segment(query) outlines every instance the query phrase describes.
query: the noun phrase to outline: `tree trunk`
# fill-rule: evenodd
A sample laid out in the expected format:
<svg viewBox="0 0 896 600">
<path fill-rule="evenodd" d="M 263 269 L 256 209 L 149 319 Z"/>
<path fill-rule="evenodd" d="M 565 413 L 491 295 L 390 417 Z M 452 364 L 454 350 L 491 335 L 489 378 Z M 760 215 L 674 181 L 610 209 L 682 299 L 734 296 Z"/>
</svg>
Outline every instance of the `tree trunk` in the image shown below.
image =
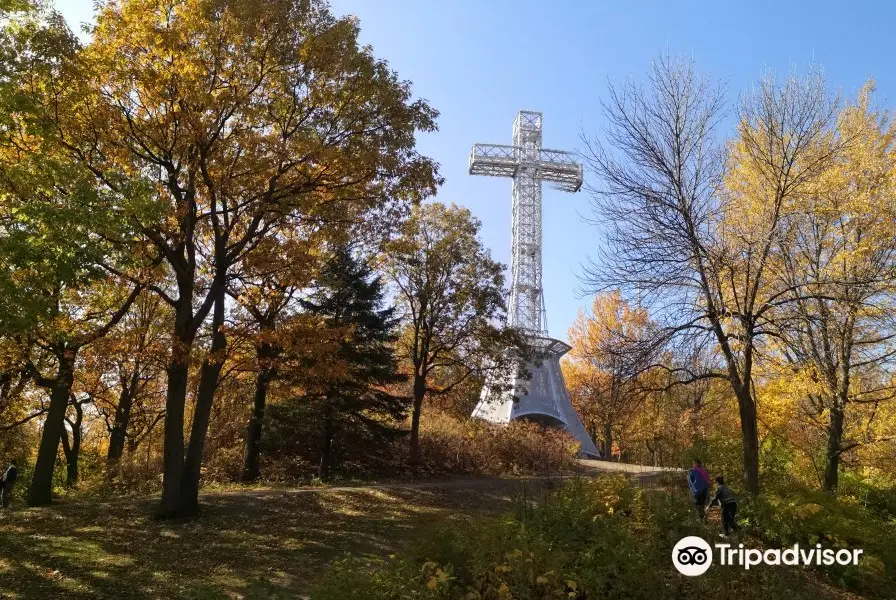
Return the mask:
<svg viewBox="0 0 896 600">
<path fill-rule="evenodd" d="M 600 446 L 600 442 L 597 436 L 597 425 L 595 420 L 591 419 L 589 422 L 589 436 L 592 441 L 596 446 Z"/>
<path fill-rule="evenodd" d="M 645 440 L 645 445 L 648 452 L 649 457 L 649 461 L 654 467 L 658 466 L 657 457 L 657 449 L 655 446 L 651 445 L 650 440 Z"/>
<path fill-rule="evenodd" d="M 173 517 L 184 516 L 181 505 L 182 499 L 181 489 L 184 477 L 184 420 L 189 371 L 189 362 L 195 335 L 191 323 L 193 316 L 190 301 L 183 301 L 177 306 L 171 355 L 167 370 L 166 410 L 164 428 L 163 475 L 163 488 L 159 516 L 164 517 Z M 179 289 L 180 298 L 192 298 L 191 290 Z"/>
<path fill-rule="evenodd" d="M 64 422 L 73 383 L 73 376 L 76 353 L 74 350 L 64 350 L 57 355 L 58 364 L 57 373 L 50 388 L 50 405 L 44 424 L 33 476 L 28 496 L 28 505 L 33 506 L 41 506 L 50 504 L 52 497 L 52 485 L 56 459 L 61 437 L 64 432 Z"/>
<path fill-rule="evenodd" d="M 742 433 L 744 479 L 744 490 L 750 493 L 758 494 L 760 489 L 759 484 L 759 444 L 756 406 L 748 385 L 746 386 L 736 386 L 735 390 L 738 401 L 740 421 Z"/>
<path fill-rule="evenodd" d="M 414 374 L 413 397 L 414 395 L 410 439 L 410 461 L 412 465 L 418 465 L 420 461 L 419 432 L 420 419 L 422 406 L 425 394 L 426 384 L 425 377 L 420 374 Z"/>
<path fill-rule="evenodd" d="M 192 515 L 198 511 L 198 498 L 202 459 L 215 393 L 217 389 L 220 374 L 224 364 L 224 355 L 227 345 L 227 340 L 223 330 L 225 315 L 225 289 L 223 285 L 216 292 L 211 326 L 213 334 L 211 347 L 203 362 L 200 372 L 200 379 L 196 399 L 189 443 L 184 464 L 183 480 L 179 507 L 182 515 Z"/>
<path fill-rule="evenodd" d="M 241 479 L 245 482 L 256 481 L 260 475 L 260 451 L 267 394 L 270 382 L 275 375 L 275 370 L 269 363 L 270 359 L 274 357 L 275 351 L 271 343 L 263 342 L 256 350 L 260 369 L 256 377 L 253 405 L 249 421 L 247 426 L 244 465 Z"/>
<path fill-rule="evenodd" d="M 109 445 L 107 453 L 107 463 L 106 472 L 107 478 L 114 476 L 117 471 L 117 467 L 125 448 L 127 430 L 133 403 L 133 385 L 125 384 L 119 396 L 114 417 L 113 426 L 110 435 Z M 133 376 L 131 382 L 135 381 Z"/>
<path fill-rule="evenodd" d="M 76 414 L 76 418 L 74 422 L 69 421 L 72 431 L 72 436 L 71 443 L 69 443 L 68 433 L 63 429 L 61 436 L 61 440 L 66 461 L 67 474 L 66 487 L 75 487 L 79 478 L 79 458 L 82 434 L 81 427 L 83 419 L 83 409 L 79 403 L 75 403 L 74 407 Z"/>
<path fill-rule="evenodd" d="M 329 481 L 332 462 L 332 444 L 334 433 L 334 421 L 332 409 L 329 405 L 326 410 L 323 427 L 320 464 L 319 469 L 319 478 L 323 481 Z"/>
<path fill-rule="evenodd" d="M 826 464 L 824 480 L 824 490 L 831 493 L 836 493 L 839 481 L 839 469 L 841 453 L 844 419 L 844 408 L 841 402 L 837 401 L 830 412 L 830 421 L 828 429 L 828 440 L 826 452 Z"/>
<path fill-rule="evenodd" d="M 603 459 L 611 461 L 615 460 L 613 453 L 613 440 L 612 427 L 611 423 L 607 422 L 604 425 L 604 431 L 603 433 L 606 456 Z"/>
</svg>

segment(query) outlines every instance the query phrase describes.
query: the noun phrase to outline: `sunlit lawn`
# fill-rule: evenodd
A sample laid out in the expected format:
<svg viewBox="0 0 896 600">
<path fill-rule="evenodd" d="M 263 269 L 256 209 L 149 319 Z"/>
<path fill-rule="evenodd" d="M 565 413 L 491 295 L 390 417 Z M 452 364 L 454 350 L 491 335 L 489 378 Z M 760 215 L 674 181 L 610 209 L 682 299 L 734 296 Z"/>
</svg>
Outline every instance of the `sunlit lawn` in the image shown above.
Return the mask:
<svg viewBox="0 0 896 600">
<path fill-rule="evenodd" d="M 42 509 L 15 508 L 0 512 L 0 596 L 11 598 L 285 598 L 301 597 L 313 577 L 322 577 L 329 562 L 345 553 L 383 555 L 400 550 L 401 544 L 418 530 L 454 519 L 460 522 L 473 515 L 507 509 L 516 484 L 508 482 L 495 485 L 451 488 L 326 490 L 311 493 L 280 491 L 205 495 L 201 517 L 187 521 L 160 521 L 153 518 L 154 502 L 146 500 L 102 504 L 69 502 Z"/>
</svg>

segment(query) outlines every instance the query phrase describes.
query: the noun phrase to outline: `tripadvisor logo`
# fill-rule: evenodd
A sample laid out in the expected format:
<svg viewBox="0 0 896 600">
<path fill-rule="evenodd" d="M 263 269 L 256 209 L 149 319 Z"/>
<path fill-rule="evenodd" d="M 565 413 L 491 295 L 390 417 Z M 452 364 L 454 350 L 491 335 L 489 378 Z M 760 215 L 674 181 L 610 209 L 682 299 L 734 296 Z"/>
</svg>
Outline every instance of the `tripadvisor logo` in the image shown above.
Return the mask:
<svg viewBox="0 0 896 600">
<path fill-rule="evenodd" d="M 712 550 L 709 544 L 702 538 L 695 536 L 688 536 L 680 540 L 674 547 L 672 553 L 673 564 L 679 572 L 687 576 L 696 576 L 701 575 L 707 571 L 712 562 Z"/>
<path fill-rule="evenodd" d="M 761 564 L 773 566 L 784 565 L 794 566 L 804 565 L 830 566 L 835 564 L 842 565 L 857 565 L 863 549 L 836 549 L 824 548 L 819 544 L 804 550 L 797 544 L 790 548 L 765 550 L 745 548 L 743 543 L 734 548 L 729 544 L 715 544 L 715 548 L 718 552 L 718 563 L 723 566 L 740 566 L 746 570 Z M 687 576 L 697 576 L 706 573 L 713 561 L 713 552 L 708 542 L 698 536 L 689 536 L 681 539 L 673 548 L 672 553 L 673 564 L 679 572 Z"/>
</svg>

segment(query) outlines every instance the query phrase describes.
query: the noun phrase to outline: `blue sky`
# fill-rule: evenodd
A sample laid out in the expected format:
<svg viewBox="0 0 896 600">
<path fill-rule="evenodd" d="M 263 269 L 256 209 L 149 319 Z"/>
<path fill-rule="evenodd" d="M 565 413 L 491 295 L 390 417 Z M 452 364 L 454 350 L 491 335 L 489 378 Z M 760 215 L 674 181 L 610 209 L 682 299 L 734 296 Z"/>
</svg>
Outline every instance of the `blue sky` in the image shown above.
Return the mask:
<svg viewBox="0 0 896 600">
<path fill-rule="evenodd" d="M 510 180 L 468 176 L 467 161 L 473 142 L 510 143 L 513 117 L 521 109 L 544 112 L 544 147 L 579 150 L 581 132 L 599 133 L 603 124 L 600 108 L 609 81 L 619 82 L 629 77 L 643 79 L 652 59 L 662 52 L 693 57 L 702 71 L 726 83 L 731 103 L 767 71 L 782 73 L 814 63 L 822 67 L 832 89 L 852 97 L 870 75 L 878 82 L 877 103 L 889 108 L 896 93 L 892 35 L 896 6 L 886 2 L 779 1 L 719 2 L 683 0 L 648 1 L 526 0 L 330 0 L 336 14 L 353 13 L 360 18 L 363 42 L 373 46 L 376 56 L 387 59 L 402 78 L 412 80 L 416 92 L 441 112 L 439 132 L 420 138 L 420 150 L 438 161 L 446 181 L 437 199 L 466 205 L 483 222 L 482 238 L 497 259 L 510 264 Z M 588 193 L 568 194 L 544 188 L 544 283 L 548 325 L 551 335 L 563 339 L 579 308 L 590 303 L 578 293 L 581 265 L 600 243 L 600 232 L 580 218 L 590 213 Z M 57 5 L 74 27 L 92 17 L 92 0 L 60 0 Z"/>
</svg>

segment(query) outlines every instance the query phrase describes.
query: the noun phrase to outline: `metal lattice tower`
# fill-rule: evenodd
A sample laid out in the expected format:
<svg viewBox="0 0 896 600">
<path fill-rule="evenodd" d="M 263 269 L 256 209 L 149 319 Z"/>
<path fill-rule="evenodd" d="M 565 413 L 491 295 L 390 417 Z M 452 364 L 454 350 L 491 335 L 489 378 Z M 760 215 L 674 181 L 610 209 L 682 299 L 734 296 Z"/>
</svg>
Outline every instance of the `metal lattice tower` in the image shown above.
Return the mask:
<svg viewBox="0 0 896 600">
<path fill-rule="evenodd" d="M 512 247 L 510 296 L 508 324 L 522 329 L 534 335 L 546 335 L 542 282 L 542 181 L 553 183 L 562 191 L 577 192 L 583 184 L 583 168 L 569 152 L 542 149 L 542 113 L 521 110 L 513 123 L 513 145 L 475 144 L 470 157 L 469 174 L 512 178 Z"/>
</svg>

